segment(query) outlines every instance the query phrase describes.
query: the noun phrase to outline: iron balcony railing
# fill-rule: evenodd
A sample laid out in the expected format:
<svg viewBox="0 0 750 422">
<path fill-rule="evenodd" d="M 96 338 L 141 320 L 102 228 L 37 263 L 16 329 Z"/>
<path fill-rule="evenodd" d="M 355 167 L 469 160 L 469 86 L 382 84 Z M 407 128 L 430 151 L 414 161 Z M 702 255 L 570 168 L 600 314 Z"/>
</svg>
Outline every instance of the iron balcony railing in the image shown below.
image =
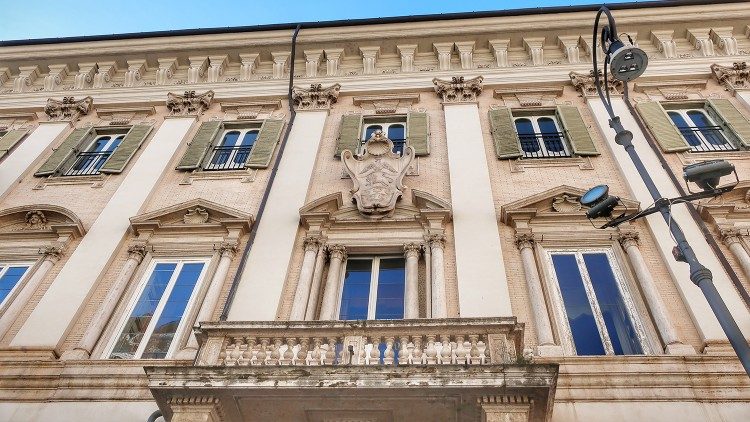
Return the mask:
<svg viewBox="0 0 750 422">
<path fill-rule="evenodd" d="M 213 148 L 210 160 L 204 169 L 207 170 L 224 170 L 243 169 L 252 149 L 252 146 L 217 146 Z"/>
<path fill-rule="evenodd" d="M 701 152 L 728 151 L 734 151 L 738 149 L 724 136 L 722 127 L 718 126 L 705 126 L 703 127 L 680 127 L 679 129 L 685 139 L 690 146 L 692 151 Z"/>
<path fill-rule="evenodd" d="M 543 133 L 537 133 L 519 134 L 519 139 L 524 158 L 544 158 L 571 157 L 565 145 L 564 136 L 563 132 L 545 132 Z"/>
<path fill-rule="evenodd" d="M 95 175 L 99 174 L 99 170 L 111 155 L 113 151 L 107 151 L 105 152 L 82 152 L 77 155 L 74 163 L 64 174 L 64 176 Z"/>
</svg>

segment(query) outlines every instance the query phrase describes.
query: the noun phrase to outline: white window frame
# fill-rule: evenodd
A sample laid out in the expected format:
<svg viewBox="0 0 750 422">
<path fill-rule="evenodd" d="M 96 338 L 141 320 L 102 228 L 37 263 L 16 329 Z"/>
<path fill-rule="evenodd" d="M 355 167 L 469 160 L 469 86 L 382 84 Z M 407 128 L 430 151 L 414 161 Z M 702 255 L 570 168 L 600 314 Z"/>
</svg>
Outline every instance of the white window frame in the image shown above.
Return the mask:
<svg viewBox="0 0 750 422">
<path fill-rule="evenodd" d="M 0 270 L 0 278 L 2 278 L 11 266 L 27 266 L 27 268 L 23 275 L 8 293 L 6 297 L 0 302 L 0 312 L 3 312 L 6 306 L 14 296 L 19 288 L 25 281 L 29 276 L 35 263 L 23 262 L 0 262 L 0 267 L 3 267 Z"/>
<path fill-rule="evenodd" d="M 231 132 L 239 132 L 240 134 L 232 147 L 237 147 L 241 144 L 246 134 L 254 131 L 260 133 L 260 126 L 249 126 L 247 127 L 225 128 L 212 144 L 212 148 L 203 168 L 209 170 L 237 170 L 244 169 L 244 163 L 230 166 L 223 167 L 227 164 L 212 164 L 216 147 L 227 146 L 222 144 L 227 134 Z M 257 142 L 257 137 L 251 149 L 255 147 L 255 142 Z M 228 159 L 232 158 L 230 153 Z"/>
<path fill-rule="evenodd" d="M 104 134 L 99 135 L 95 136 L 88 146 L 83 152 L 93 152 L 96 144 L 100 139 L 105 137 L 109 137 L 111 139 L 105 144 L 105 148 L 101 152 L 109 152 L 111 153 L 115 151 L 117 147 L 113 149 L 109 149 L 116 139 L 120 138 L 124 139 L 128 132 L 124 132 L 124 133 Z"/>
<path fill-rule="evenodd" d="M 82 149 L 80 153 L 76 155 L 75 159 L 63 174 L 63 176 L 87 176 L 100 174 L 99 170 L 103 167 L 122 142 L 127 134 L 127 130 L 119 132 L 96 134 L 93 138 L 87 145 L 86 149 Z M 74 171 L 73 169 L 81 158 L 81 153 L 109 153 L 105 160 L 96 168 L 94 169 L 95 162 L 90 162 L 84 166 L 81 170 Z M 106 137 L 110 137 L 109 141 L 105 144 L 105 148 L 100 151 L 95 151 L 95 147 L 98 141 Z M 120 143 L 115 147 L 111 149 L 111 147 L 118 138 L 120 139 Z"/>
<path fill-rule="evenodd" d="M 183 317 L 175 330 L 175 335 L 164 359 L 170 359 L 174 354 L 178 346 L 182 341 L 180 335 L 183 331 L 187 320 L 186 316 L 190 315 L 202 286 L 210 263 L 210 259 L 154 259 L 149 264 L 148 268 L 143 274 L 124 311 L 113 333 L 102 357 L 104 359 L 115 359 L 110 357 L 125 326 L 144 290 L 157 264 L 177 264 L 163 293 L 140 343 L 132 359 L 140 359 L 157 323 L 184 265 L 191 263 L 202 263 L 203 267 L 183 313 Z"/>
<path fill-rule="evenodd" d="M 372 263 L 371 271 L 370 288 L 368 299 L 368 309 L 367 320 L 375 320 L 375 316 L 377 301 L 377 296 L 380 265 L 380 261 L 384 259 L 404 259 L 404 256 L 392 255 L 362 256 L 349 257 L 344 261 L 340 277 L 338 297 L 336 315 L 336 319 L 340 321 L 341 302 L 343 294 L 346 272 L 346 267 L 350 259 L 351 260 L 370 260 Z M 404 265 L 404 273 L 406 269 Z M 405 303 L 401 305 L 405 307 Z"/>
<path fill-rule="evenodd" d="M 706 152 L 706 151 L 695 146 L 690 145 L 684 135 L 672 120 L 668 113 L 673 112 L 679 114 L 688 125 L 691 128 L 698 128 L 688 114 L 688 112 L 694 111 L 702 113 L 711 126 L 719 126 L 704 108 L 698 108 L 693 107 L 689 108 L 684 108 L 666 109 L 670 123 L 678 130 L 685 141 L 690 146 L 691 151 L 700 152 Z M 697 137 L 700 141 L 702 146 L 710 151 L 735 151 L 737 148 L 729 138 L 721 131 L 718 133 L 723 137 L 726 142 L 727 148 L 723 148 L 710 143 L 704 136 L 702 132 L 698 131 L 693 131 L 693 135 Z"/>
<path fill-rule="evenodd" d="M 367 140 L 366 136 L 368 128 L 372 126 L 381 126 L 384 134 L 388 137 L 388 131 L 391 126 L 402 125 L 404 129 L 404 142 L 406 142 L 407 126 L 407 120 L 405 116 L 393 116 L 391 117 L 384 117 L 383 120 L 377 120 L 380 118 L 374 118 L 370 119 L 366 118 L 363 121 L 359 144 L 357 150 L 357 155 L 360 155 L 364 153 L 364 146 Z"/>
<path fill-rule="evenodd" d="M 555 114 L 543 114 L 539 114 L 520 116 L 513 116 L 513 122 L 514 128 L 519 139 L 519 145 L 524 158 L 566 158 L 572 156 L 567 139 L 559 121 Z M 522 119 L 529 120 L 531 123 L 535 134 L 540 134 L 541 132 L 538 121 L 540 118 L 548 118 L 552 120 L 558 133 L 560 133 L 560 137 L 564 151 L 564 155 L 559 155 L 559 152 L 551 152 L 547 150 L 545 140 L 537 138 L 537 141 L 540 146 L 540 151 L 535 154 L 540 154 L 544 157 L 537 157 L 531 153 L 523 151 L 520 138 L 521 135 L 517 133 L 516 125 L 516 121 Z"/>
<path fill-rule="evenodd" d="M 643 355 L 649 355 L 653 353 L 645 327 L 634 300 L 634 296 L 629 287 L 619 261 L 616 257 L 611 247 L 598 247 L 594 248 L 552 248 L 543 250 L 547 273 L 551 280 L 550 285 L 555 306 L 560 332 L 561 342 L 567 354 L 577 355 L 573 338 L 564 303 L 556 270 L 551 257 L 556 254 L 571 254 L 575 256 L 589 303 L 591 307 L 599 334 L 607 356 L 615 356 L 614 348 L 606 328 L 600 306 L 595 294 L 594 289 L 583 259 L 583 254 L 596 253 L 602 253 L 606 255 L 617 284 L 618 291 L 627 310 L 629 317 L 637 336 Z"/>
</svg>

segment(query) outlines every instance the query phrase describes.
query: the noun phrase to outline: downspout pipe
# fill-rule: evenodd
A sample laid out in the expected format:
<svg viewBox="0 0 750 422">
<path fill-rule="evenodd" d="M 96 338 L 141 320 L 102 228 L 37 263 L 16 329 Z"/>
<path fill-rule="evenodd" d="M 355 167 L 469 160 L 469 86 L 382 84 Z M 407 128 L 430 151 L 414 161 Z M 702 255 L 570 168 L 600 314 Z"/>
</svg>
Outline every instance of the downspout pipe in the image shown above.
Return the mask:
<svg viewBox="0 0 750 422">
<path fill-rule="evenodd" d="M 235 274 L 225 303 L 220 317 L 220 321 L 225 321 L 227 317 L 235 296 L 240 279 L 246 265 L 248 255 L 254 243 L 259 225 L 263 216 L 267 201 L 277 173 L 288 139 L 296 118 L 296 112 L 293 102 L 293 88 L 294 78 L 296 43 L 298 34 L 302 26 L 302 23 L 296 25 L 292 36 L 291 45 L 291 59 L 287 97 L 290 115 L 290 119 L 279 146 L 278 152 L 273 163 L 269 180 L 264 191 L 254 223 L 249 234 L 249 238 L 242 254 L 238 269 Z"/>
<path fill-rule="evenodd" d="M 163 416 L 161 410 L 156 410 L 148 417 L 147 422 L 155 422 L 158 418 Z"/>
</svg>

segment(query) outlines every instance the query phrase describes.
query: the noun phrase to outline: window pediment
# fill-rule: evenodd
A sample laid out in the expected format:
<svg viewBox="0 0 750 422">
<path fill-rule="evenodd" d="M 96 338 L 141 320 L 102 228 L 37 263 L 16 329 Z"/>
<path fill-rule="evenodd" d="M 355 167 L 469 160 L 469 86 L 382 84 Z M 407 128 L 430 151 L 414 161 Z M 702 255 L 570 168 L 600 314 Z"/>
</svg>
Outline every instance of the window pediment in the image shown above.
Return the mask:
<svg viewBox="0 0 750 422">
<path fill-rule="evenodd" d="M 699 206 L 699 210 L 703 218 L 709 222 L 713 222 L 721 228 L 730 228 L 738 225 L 745 226 L 750 226 L 750 181 L 740 181 L 733 190 L 717 197 L 702 201 Z"/>
<path fill-rule="evenodd" d="M 132 231 L 137 235 L 148 232 L 160 231 L 166 233 L 193 232 L 216 232 L 237 231 L 239 235 L 248 231 L 254 220 L 253 215 L 199 198 L 136 216 L 130 219 Z"/>
<path fill-rule="evenodd" d="M 81 237 L 85 232 L 82 222 L 72 211 L 59 206 L 42 204 L 15 207 L 0 211 L 0 238 L 16 238 L 33 237 L 45 235 L 54 236 L 64 236 Z"/>
</svg>

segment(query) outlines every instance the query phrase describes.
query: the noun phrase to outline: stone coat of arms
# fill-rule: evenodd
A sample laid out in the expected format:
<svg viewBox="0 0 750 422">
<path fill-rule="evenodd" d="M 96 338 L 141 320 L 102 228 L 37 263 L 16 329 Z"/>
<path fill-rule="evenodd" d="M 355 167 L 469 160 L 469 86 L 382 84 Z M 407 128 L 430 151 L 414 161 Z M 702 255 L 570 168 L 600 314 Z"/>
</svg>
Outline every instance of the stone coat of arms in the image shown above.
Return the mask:
<svg viewBox="0 0 750 422">
<path fill-rule="evenodd" d="M 354 201 L 362 214 L 372 218 L 383 218 L 393 214 L 397 200 L 403 195 L 403 178 L 415 155 L 414 147 L 405 147 L 402 155 L 393 152 L 393 142 L 380 131 L 376 131 L 364 145 L 365 153 L 356 158 L 350 150 L 344 150 L 341 155 L 343 164 L 353 183 L 352 193 Z"/>
</svg>

